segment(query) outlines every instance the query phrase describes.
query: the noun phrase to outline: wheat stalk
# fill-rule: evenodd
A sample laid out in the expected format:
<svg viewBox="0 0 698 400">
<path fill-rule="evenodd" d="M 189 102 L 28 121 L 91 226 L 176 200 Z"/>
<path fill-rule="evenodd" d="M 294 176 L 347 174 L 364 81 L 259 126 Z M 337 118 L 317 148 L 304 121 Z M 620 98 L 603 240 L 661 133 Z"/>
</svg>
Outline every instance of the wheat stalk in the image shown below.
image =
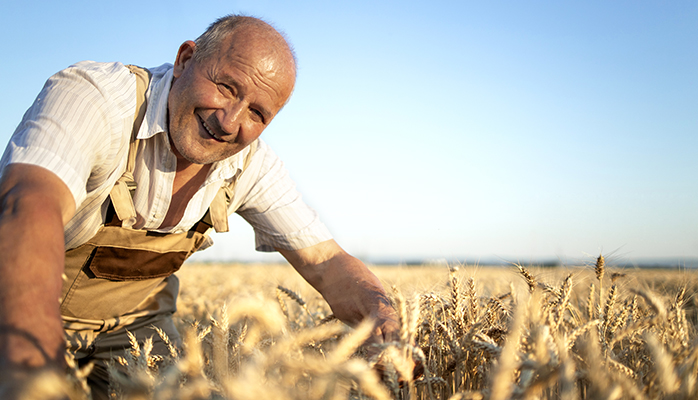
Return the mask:
<svg viewBox="0 0 698 400">
<path fill-rule="evenodd" d="M 524 280 L 528 286 L 531 293 L 535 290 L 536 285 L 536 281 L 534 276 L 525 268 L 522 265 L 518 264 L 513 264 L 517 267 L 520 274 L 524 279 Z"/>
<path fill-rule="evenodd" d="M 647 332 L 644 337 L 653 356 L 654 363 L 657 374 L 658 375 L 657 380 L 660 386 L 665 393 L 670 394 L 674 393 L 679 390 L 680 383 L 673 365 L 673 361 L 664 348 L 654 335 Z"/>
<path fill-rule="evenodd" d="M 605 259 L 603 255 L 599 255 L 596 260 L 596 262 L 594 268 L 596 275 L 597 278 L 600 283 L 601 281 L 602 283 L 605 272 Z"/>
<path fill-rule="evenodd" d="M 524 326 L 525 318 L 525 306 L 519 306 L 516 309 L 509 335 L 498 360 L 498 364 L 492 375 L 490 396 L 490 400 L 502 400 L 507 399 L 513 390 L 512 383 L 516 366 L 516 362 L 517 354 L 519 350 Z M 528 301 L 534 301 L 533 298 Z"/>
</svg>

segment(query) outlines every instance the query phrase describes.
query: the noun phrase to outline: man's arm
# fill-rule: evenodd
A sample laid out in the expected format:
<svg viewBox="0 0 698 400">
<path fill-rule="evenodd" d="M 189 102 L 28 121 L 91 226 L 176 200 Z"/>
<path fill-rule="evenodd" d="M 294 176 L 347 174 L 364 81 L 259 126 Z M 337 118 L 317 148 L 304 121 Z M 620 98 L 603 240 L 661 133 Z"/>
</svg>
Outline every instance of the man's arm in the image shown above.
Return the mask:
<svg viewBox="0 0 698 400">
<path fill-rule="evenodd" d="M 5 168 L 0 185 L 0 368 L 13 368 L 19 366 L 36 367 L 62 364 L 65 344 L 59 308 L 65 252 L 64 239 L 64 227 L 75 211 L 74 198 L 67 186 L 53 173 L 43 168 L 26 164 L 13 164 Z"/>
<path fill-rule="evenodd" d="M 277 249 L 301 275 L 308 282 L 323 296 L 330 306 L 335 316 L 344 322 L 352 326 L 356 325 L 364 319 L 370 317 L 376 319 L 376 329 L 369 343 L 379 343 L 397 340 L 399 336 L 399 327 L 396 315 L 378 278 L 366 267 L 364 263 L 348 254 L 333 240 L 328 240 L 311 247 L 299 250 L 289 250 Z"/>
</svg>

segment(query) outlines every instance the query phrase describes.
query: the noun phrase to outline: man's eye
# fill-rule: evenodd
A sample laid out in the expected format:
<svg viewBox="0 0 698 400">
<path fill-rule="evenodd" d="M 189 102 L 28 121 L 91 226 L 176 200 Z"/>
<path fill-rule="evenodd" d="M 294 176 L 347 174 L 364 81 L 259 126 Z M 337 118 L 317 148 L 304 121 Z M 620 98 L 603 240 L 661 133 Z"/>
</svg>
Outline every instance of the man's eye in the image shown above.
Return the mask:
<svg viewBox="0 0 698 400">
<path fill-rule="evenodd" d="M 258 122 L 264 123 L 264 117 L 262 113 L 258 110 L 254 109 L 251 109 L 251 112 L 254 120 Z"/>
<path fill-rule="evenodd" d="M 232 87 L 228 85 L 223 83 L 219 83 L 218 86 L 219 90 L 224 93 L 227 94 L 234 94 L 234 91 Z"/>
</svg>

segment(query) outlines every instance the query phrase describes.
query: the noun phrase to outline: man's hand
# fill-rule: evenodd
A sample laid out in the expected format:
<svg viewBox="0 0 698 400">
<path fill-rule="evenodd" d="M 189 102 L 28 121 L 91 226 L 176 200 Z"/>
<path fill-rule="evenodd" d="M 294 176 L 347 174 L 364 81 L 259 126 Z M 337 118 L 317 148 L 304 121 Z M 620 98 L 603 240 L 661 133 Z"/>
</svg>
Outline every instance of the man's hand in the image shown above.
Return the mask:
<svg viewBox="0 0 698 400">
<path fill-rule="evenodd" d="M 397 315 L 388 298 L 385 291 L 377 277 L 359 260 L 346 253 L 333 239 L 308 248 L 294 251 L 277 249 L 294 267 L 327 301 L 336 317 L 353 327 L 366 318 L 373 318 L 377 322 L 372 335 L 364 344 L 365 355 L 369 359 L 379 355 L 383 348 L 381 344 L 400 341 L 400 327 Z M 422 365 L 416 365 L 409 357 L 406 362 L 410 364 L 407 368 L 414 377 L 421 375 Z M 375 367 L 382 379 L 386 379 L 383 364 L 379 361 Z M 400 384 L 406 383 L 401 377 Z"/>
<path fill-rule="evenodd" d="M 367 345 L 384 343 L 399 340 L 399 326 L 396 314 L 378 278 L 366 267 L 364 263 L 348 254 L 333 240 L 329 240 L 308 248 L 297 250 L 289 250 L 277 249 L 301 275 L 308 282 L 325 298 L 336 317 L 351 326 L 356 326 L 366 318 L 373 318 L 376 322 L 376 327 L 371 338 L 366 343 Z"/>
<path fill-rule="evenodd" d="M 53 173 L 40 167 L 24 164 L 13 164 L 4 169 L 0 185 L 0 370 L 22 367 L 34 368 L 62 364 L 65 345 L 59 307 L 65 251 L 64 238 L 64 225 L 76 211 L 72 194 L 66 185 Z"/>
</svg>

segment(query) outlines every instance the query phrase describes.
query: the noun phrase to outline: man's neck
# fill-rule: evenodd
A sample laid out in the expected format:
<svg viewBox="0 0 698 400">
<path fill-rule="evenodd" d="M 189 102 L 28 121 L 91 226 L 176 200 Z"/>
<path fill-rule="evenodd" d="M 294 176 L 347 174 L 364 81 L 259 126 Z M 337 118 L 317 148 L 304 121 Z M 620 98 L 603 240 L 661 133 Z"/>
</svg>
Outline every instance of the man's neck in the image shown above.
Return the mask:
<svg viewBox="0 0 698 400">
<path fill-rule="evenodd" d="M 205 181 L 212 164 L 195 164 L 178 157 L 175 178 L 173 184 L 171 202 L 167 214 L 160 226 L 162 228 L 172 227 L 179 223 L 186 209 L 188 203 Z"/>
</svg>

